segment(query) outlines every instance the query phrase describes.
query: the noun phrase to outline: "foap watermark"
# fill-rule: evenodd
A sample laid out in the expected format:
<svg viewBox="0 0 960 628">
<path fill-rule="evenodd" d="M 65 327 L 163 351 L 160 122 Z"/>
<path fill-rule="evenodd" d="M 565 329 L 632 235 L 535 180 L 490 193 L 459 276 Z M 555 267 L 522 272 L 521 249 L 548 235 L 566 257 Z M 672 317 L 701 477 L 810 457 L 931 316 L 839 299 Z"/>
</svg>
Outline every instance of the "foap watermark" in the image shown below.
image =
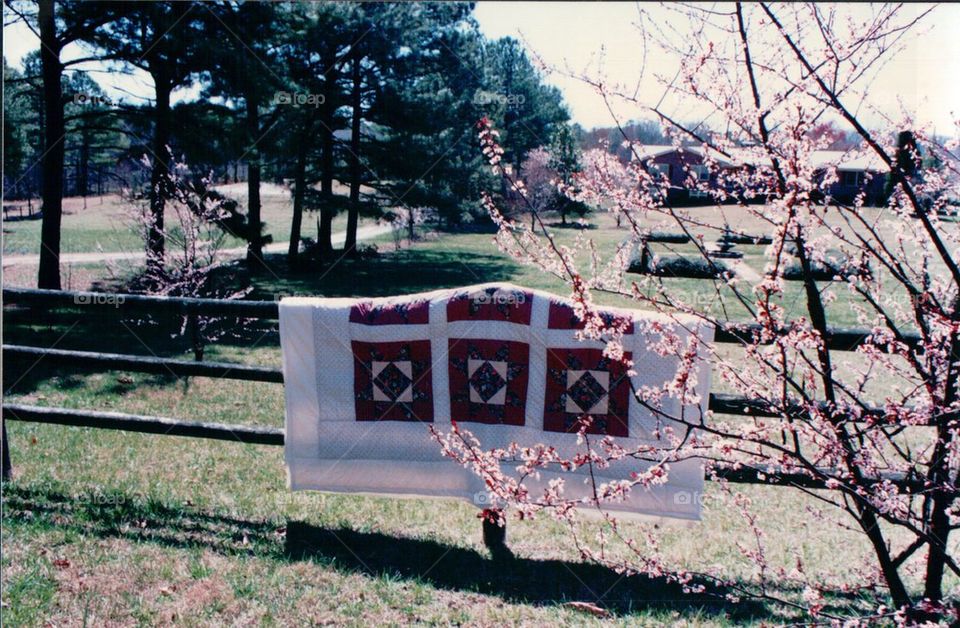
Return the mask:
<svg viewBox="0 0 960 628">
<path fill-rule="evenodd" d="M 491 291 L 481 291 L 471 294 L 471 301 L 476 305 L 519 305 L 525 303 L 527 299 L 527 295 L 522 292 L 510 291 L 498 289 Z"/>
<path fill-rule="evenodd" d="M 86 305 L 107 306 L 120 307 L 125 301 L 124 295 L 103 293 L 93 293 L 86 292 L 82 293 L 77 293 L 74 297 L 74 304 L 79 305 Z"/>
<path fill-rule="evenodd" d="M 103 106 L 112 107 L 114 103 L 109 97 L 99 94 L 93 94 L 78 92 L 73 94 L 72 101 L 74 105 L 85 106 Z"/>
<path fill-rule="evenodd" d="M 497 500 L 495 496 L 485 491 L 479 491 L 473 494 L 472 502 L 476 506 L 484 508 L 497 506 Z"/>
<path fill-rule="evenodd" d="M 678 506 L 683 506 L 696 505 L 702 507 L 706 504 L 706 497 L 704 493 L 697 491 L 691 491 L 681 490 L 674 493 L 673 498 L 673 503 Z"/>
<path fill-rule="evenodd" d="M 278 91 L 274 93 L 271 104 L 278 105 L 288 105 L 296 107 L 312 107 L 316 108 L 322 106 L 326 101 L 325 95 L 317 93 Z"/>
<path fill-rule="evenodd" d="M 275 495 L 273 501 L 274 508 L 279 511 L 284 511 L 289 508 L 303 508 L 319 510 L 325 506 L 326 495 L 316 492 L 307 492 L 298 491 L 294 492 L 280 492 Z"/>
<path fill-rule="evenodd" d="M 318 296 L 314 293 L 302 292 L 280 292 L 276 293 L 273 293 L 273 301 L 278 302 L 285 298 L 310 298 Z"/>
<path fill-rule="evenodd" d="M 518 106 L 525 103 L 525 96 L 521 94 L 509 94 L 494 92 L 483 90 L 478 90 L 474 96 L 473 102 L 477 105 L 486 105 L 497 104 L 505 106 Z"/>
<path fill-rule="evenodd" d="M 145 494 L 138 492 L 128 493 L 112 490 L 107 490 L 95 489 L 76 497 L 77 501 L 82 502 L 90 506 L 102 507 L 117 506 L 139 506 L 145 504 L 148 500 Z"/>
<path fill-rule="evenodd" d="M 695 290 L 679 290 L 674 293 L 677 300 L 682 301 L 689 306 L 702 307 L 707 307 L 717 302 L 722 297 L 714 290 Z"/>
</svg>

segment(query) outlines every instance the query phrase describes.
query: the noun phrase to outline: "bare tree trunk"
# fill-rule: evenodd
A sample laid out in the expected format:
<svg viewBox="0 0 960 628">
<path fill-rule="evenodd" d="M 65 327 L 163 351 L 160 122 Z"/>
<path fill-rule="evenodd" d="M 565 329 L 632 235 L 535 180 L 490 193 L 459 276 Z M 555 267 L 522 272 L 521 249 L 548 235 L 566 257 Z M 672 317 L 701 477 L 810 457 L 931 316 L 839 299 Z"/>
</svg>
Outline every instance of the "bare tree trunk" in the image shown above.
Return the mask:
<svg viewBox="0 0 960 628">
<path fill-rule="evenodd" d="M 329 107 L 325 106 L 322 112 L 321 137 L 321 171 L 320 175 L 321 191 L 324 196 L 333 196 L 334 158 L 333 112 Z"/>
<path fill-rule="evenodd" d="M 351 96 L 352 104 L 351 139 L 350 172 L 350 190 L 347 226 L 344 250 L 351 255 L 355 254 L 359 213 L 360 186 L 361 182 L 360 145 L 361 122 L 362 116 L 361 87 L 361 55 L 355 54 L 352 63 L 351 77 L 352 81 Z"/>
<path fill-rule="evenodd" d="M 155 124 L 153 146 L 153 165 L 151 175 L 150 206 L 152 220 L 148 233 L 147 260 L 148 266 L 156 270 L 163 265 L 165 248 L 164 223 L 164 212 L 167 193 L 169 169 L 169 153 L 168 149 L 171 117 L 170 98 L 172 83 L 165 69 L 161 67 L 152 73 L 155 84 Z"/>
<path fill-rule="evenodd" d="M 332 221 L 334 216 L 333 201 L 334 152 L 333 117 L 333 108 L 325 103 L 322 110 L 321 139 L 321 193 L 323 200 L 323 204 L 320 209 L 320 213 L 322 220 L 318 219 L 318 245 L 322 259 L 329 259 L 332 255 Z"/>
<path fill-rule="evenodd" d="M 878 517 L 868 504 L 858 501 L 856 505 L 857 509 L 857 520 L 872 545 L 882 573 L 896 607 L 912 606 L 912 601 L 898 570 L 891 557 L 888 544 L 880 527 Z M 794 240 L 796 244 L 797 254 L 803 273 L 808 312 L 813 326 L 824 339 L 829 335 L 825 307 L 818 288 L 813 278 L 811 262 L 806 252 L 805 241 L 798 227 Z M 817 351 L 820 368 L 820 376 L 826 399 L 832 404 L 836 399 L 831 350 L 823 342 Z M 839 430 L 844 433 L 842 438 L 844 458 L 852 471 L 857 484 L 863 484 L 863 478 L 856 462 L 856 452 L 850 448 L 851 437 L 845 433 L 846 428 L 840 425 Z M 787 189 L 782 180 L 779 184 L 781 193 Z"/>
<path fill-rule="evenodd" d="M 940 602 L 942 598 L 942 585 L 946 562 L 946 549 L 951 526 L 947 512 L 951 502 L 951 498 L 942 487 L 934 490 L 932 501 L 932 510 L 930 518 L 929 534 L 937 543 L 930 543 L 928 554 L 924 580 L 924 597 L 934 602 Z M 948 475 L 944 475 L 937 480 L 940 487 L 948 481 Z"/>
<path fill-rule="evenodd" d="M 295 185 L 292 224 L 287 258 L 289 266 L 294 266 L 298 263 L 299 249 L 301 234 L 304 200 L 305 196 L 307 143 L 306 138 L 306 133 L 302 133 L 299 140 L 295 176 Z"/>
<path fill-rule="evenodd" d="M 248 163 L 248 214 L 249 236 L 247 254 L 247 263 L 262 264 L 262 229 L 260 187 L 261 173 L 260 152 L 256 145 L 260 137 L 260 127 L 259 112 L 256 98 L 251 93 L 246 94 L 247 129 L 250 140 L 250 159 Z"/>
<path fill-rule="evenodd" d="M 45 119 L 44 138 L 45 151 L 42 160 L 42 208 L 41 243 L 38 274 L 38 288 L 60 290 L 61 282 L 59 265 L 60 258 L 65 130 L 61 83 L 62 67 L 59 57 L 60 45 L 57 39 L 53 0 L 39 0 L 39 23 L 41 38 L 41 58 Z"/>
<path fill-rule="evenodd" d="M 937 428 L 937 440 L 931 456 L 932 461 L 929 478 L 935 488 L 929 498 L 930 509 L 929 524 L 929 533 L 935 542 L 929 544 L 924 583 L 924 597 L 934 602 L 941 602 L 943 579 L 947 557 L 946 555 L 951 527 L 948 511 L 956 497 L 943 488 L 950 484 L 949 450 L 952 438 L 951 429 L 942 418 Z M 952 378 L 948 372 L 947 382 L 955 382 L 947 389 L 944 399 L 945 404 L 953 404 L 958 396 L 957 370 L 960 363 L 960 339 L 955 332 L 951 338 L 950 350 Z M 954 301 L 954 313 L 960 309 L 960 296 Z"/>
<path fill-rule="evenodd" d="M 82 129 L 81 134 L 82 140 L 79 155 L 77 187 L 80 195 L 86 198 L 89 190 L 89 171 L 90 149 L 90 135 L 88 129 Z"/>
<path fill-rule="evenodd" d="M 326 244 L 321 244 L 321 256 L 323 261 L 327 261 L 333 258 L 333 250 L 330 244 L 332 240 L 332 223 L 334 215 L 332 210 L 328 208 L 322 208 L 320 214 L 318 232 L 318 241 Z"/>
</svg>

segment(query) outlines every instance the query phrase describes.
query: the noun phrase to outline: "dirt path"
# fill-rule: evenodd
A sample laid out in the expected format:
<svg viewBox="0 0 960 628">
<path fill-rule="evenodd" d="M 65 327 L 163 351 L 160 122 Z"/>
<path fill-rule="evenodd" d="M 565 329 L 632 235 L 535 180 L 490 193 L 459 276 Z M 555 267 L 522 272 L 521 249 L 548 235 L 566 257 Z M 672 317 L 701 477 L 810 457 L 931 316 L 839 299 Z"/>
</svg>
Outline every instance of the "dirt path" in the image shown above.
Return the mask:
<svg viewBox="0 0 960 628">
<path fill-rule="evenodd" d="M 751 267 L 742 259 L 733 262 L 731 266 L 735 273 L 752 285 L 759 283 L 763 278 L 760 274 Z"/>
<path fill-rule="evenodd" d="M 60 256 L 60 264 L 78 264 L 128 260 L 142 260 L 146 257 L 144 251 L 136 252 L 103 252 L 81 253 L 65 253 Z M 2 263 L 3 268 L 18 265 L 39 265 L 39 254 L 21 255 L 3 256 Z M 357 240 L 360 241 L 390 232 L 391 226 L 378 224 L 357 228 Z M 289 242 L 278 242 L 264 246 L 264 254 L 287 252 Z M 246 247 L 223 249 L 220 253 L 226 257 L 236 257 L 246 255 Z M 333 246 L 343 245 L 347 233 L 343 231 L 332 235 Z"/>
</svg>

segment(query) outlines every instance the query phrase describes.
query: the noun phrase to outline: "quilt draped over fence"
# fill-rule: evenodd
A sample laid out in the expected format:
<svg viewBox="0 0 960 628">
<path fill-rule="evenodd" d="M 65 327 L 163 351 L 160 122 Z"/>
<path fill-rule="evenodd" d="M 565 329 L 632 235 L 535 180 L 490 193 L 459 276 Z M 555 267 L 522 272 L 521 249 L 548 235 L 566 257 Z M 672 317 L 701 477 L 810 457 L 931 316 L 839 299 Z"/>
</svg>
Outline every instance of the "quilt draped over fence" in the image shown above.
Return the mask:
<svg viewBox="0 0 960 628">
<path fill-rule="evenodd" d="M 393 298 L 360 299 L 284 298 L 279 305 L 286 403 L 285 455 L 291 488 L 341 492 L 461 497 L 479 506 L 488 506 L 485 484 L 470 470 L 443 456 L 428 427 L 449 432 L 452 419 L 475 435 L 485 449 L 544 443 L 567 455 L 583 447 L 577 445 L 578 418 L 586 414 L 592 419 L 588 433 L 609 435 L 624 446 L 652 442 L 652 432 L 665 421 L 635 399 L 630 387 L 662 386 L 677 373 L 677 357 L 661 355 L 650 348 L 658 341 L 657 324 L 672 325 L 681 338 L 693 333 L 712 343 L 713 329 L 692 319 L 679 326 L 654 313 L 610 308 L 603 314 L 628 320 L 622 344 L 636 374 L 629 378 L 625 366 L 604 356 L 602 342 L 576 338 L 583 326 L 570 302 L 550 294 L 505 284 L 485 284 Z M 699 460 L 672 462 L 667 483 L 649 489 L 635 488 L 624 502 L 606 504 L 608 509 L 640 514 L 699 520 L 703 476 Z M 553 478 L 565 478 L 567 496 L 588 495 L 586 468 L 568 472 L 556 469 L 524 483 L 535 494 Z M 623 460 L 595 472 L 597 483 L 628 478 L 649 463 Z M 697 375 L 700 405 L 683 411 L 706 412 L 710 370 L 704 361 Z M 681 412 L 680 400 L 666 397 L 660 411 L 669 417 Z"/>
</svg>

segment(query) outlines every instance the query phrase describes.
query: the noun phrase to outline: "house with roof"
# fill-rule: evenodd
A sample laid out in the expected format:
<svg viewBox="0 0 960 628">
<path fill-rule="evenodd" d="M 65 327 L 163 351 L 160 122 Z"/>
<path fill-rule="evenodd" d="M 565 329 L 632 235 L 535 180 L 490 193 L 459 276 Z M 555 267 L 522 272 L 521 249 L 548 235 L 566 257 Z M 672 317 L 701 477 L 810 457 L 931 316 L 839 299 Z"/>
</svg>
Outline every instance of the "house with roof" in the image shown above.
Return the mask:
<svg viewBox="0 0 960 628">
<path fill-rule="evenodd" d="M 884 201 L 887 174 L 890 168 L 873 153 L 866 154 L 849 151 L 818 150 L 812 153 L 811 158 L 814 168 L 815 178 L 822 183 L 829 175 L 836 173 L 835 179 L 826 186 L 825 195 L 840 203 L 852 203 L 858 194 L 865 193 L 865 204 L 877 204 Z"/>
<path fill-rule="evenodd" d="M 712 189 L 720 185 L 720 174 L 716 169 L 739 168 L 738 164 L 717 154 L 709 155 L 703 147 L 691 146 L 678 147 L 671 145 L 646 145 L 634 148 L 632 159 L 640 162 L 649 173 L 666 178 L 669 183 L 666 201 L 672 203 L 695 203 L 701 200 L 706 201 L 708 193 L 691 184 L 690 177 Z M 711 160 L 716 166 L 712 169 L 707 165 Z"/>
<path fill-rule="evenodd" d="M 741 147 L 728 149 L 724 153 L 702 146 L 645 145 L 634 149 L 633 159 L 641 162 L 647 171 L 665 177 L 669 183 L 666 199 L 671 204 L 694 204 L 708 201 L 708 194 L 691 181 L 691 175 L 703 187 L 716 190 L 722 187 L 735 198 L 740 190 L 733 189 L 730 181 L 733 177 L 723 176 L 725 171 L 768 169 L 767 157 L 754 147 Z M 822 183 L 830 178 L 823 195 L 841 203 L 851 203 L 860 192 L 866 193 L 866 204 L 883 202 L 886 176 L 889 169 L 878 157 L 847 151 L 819 150 L 811 154 L 815 180 Z"/>
</svg>

